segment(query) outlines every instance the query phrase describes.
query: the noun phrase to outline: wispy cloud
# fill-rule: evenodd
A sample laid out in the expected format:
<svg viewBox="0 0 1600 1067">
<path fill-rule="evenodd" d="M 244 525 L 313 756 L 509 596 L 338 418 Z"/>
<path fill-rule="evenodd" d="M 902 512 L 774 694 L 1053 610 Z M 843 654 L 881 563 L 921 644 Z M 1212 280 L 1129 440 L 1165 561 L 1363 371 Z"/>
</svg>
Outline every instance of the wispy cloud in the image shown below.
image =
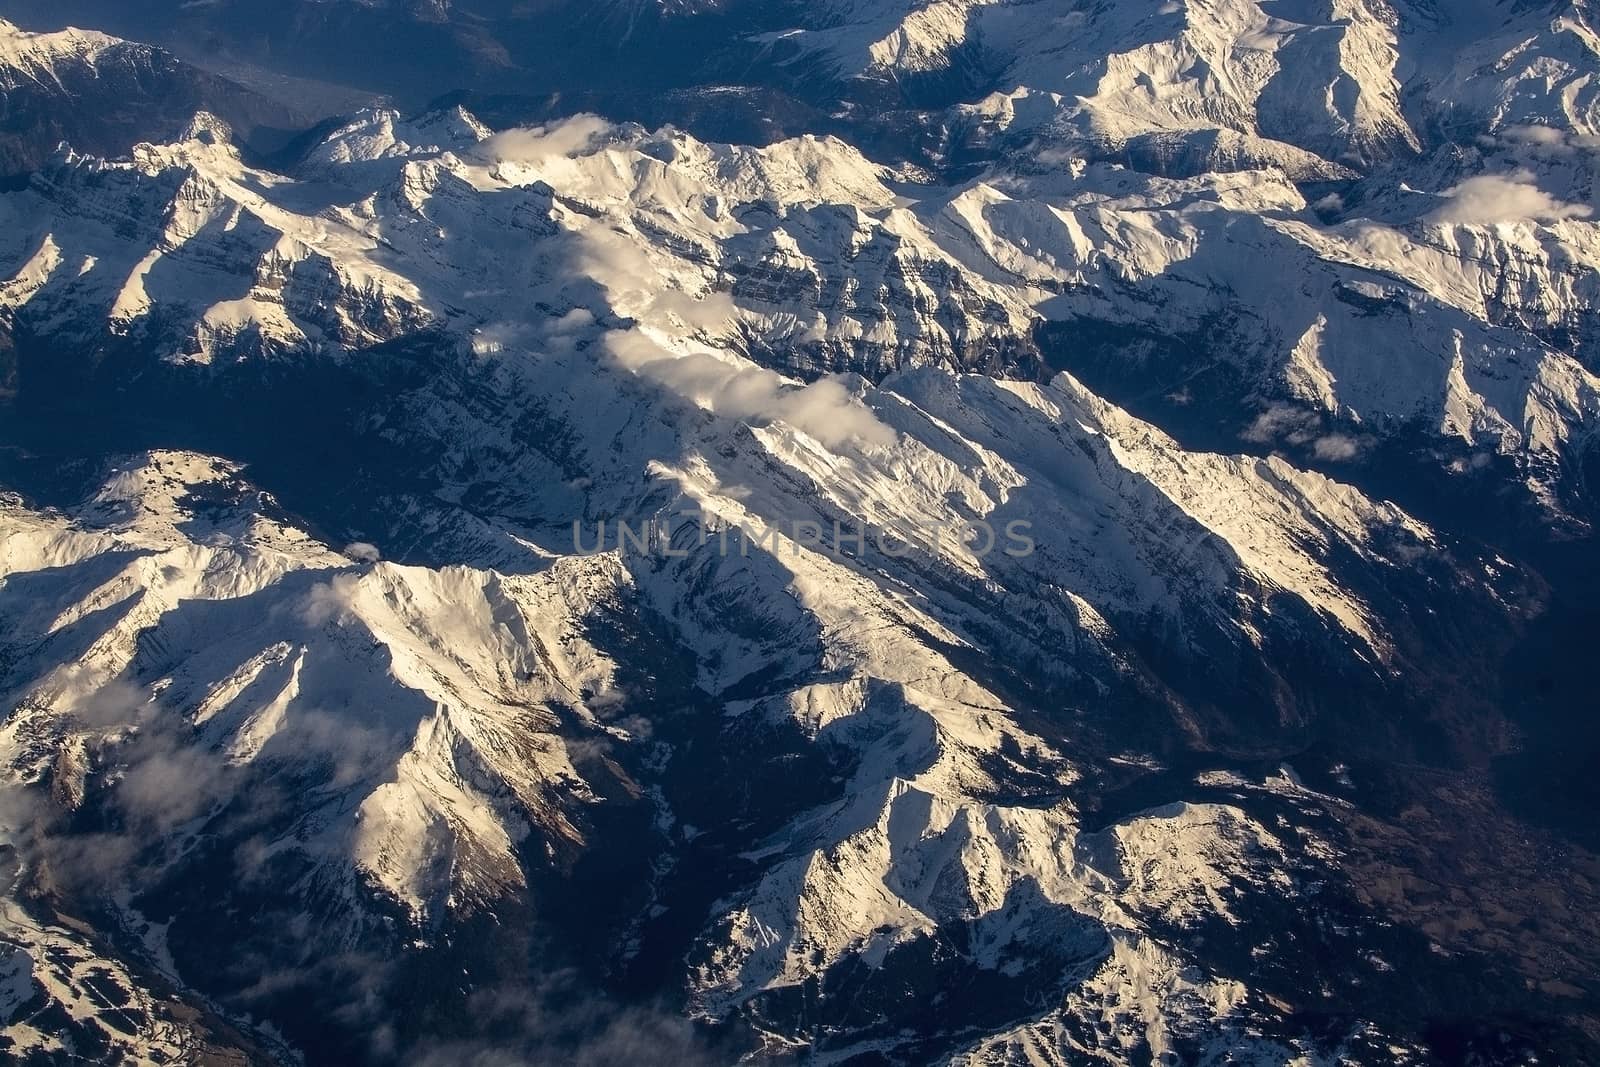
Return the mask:
<svg viewBox="0 0 1600 1067">
<path fill-rule="evenodd" d="M 1241 435 L 1242 440 L 1275 447 L 1284 446 L 1308 450 L 1315 458 L 1325 461 L 1343 462 L 1358 459 L 1369 446 L 1372 440 L 1325 430 L 1322 417 L 1317 413 L 1285 404 L 1274 404 L 1264 409 Z"/>
<path fill-rule="evenodd" d="M 1361 445 L 1357 440 L 1345 434 L 1331 433 L 1316 439 L 1313 444 L 1313 450 L 1316 457 L 1323 460 L 1340 461 L 1352 460 L 1361 453 Z"/>
<path fill-rule="evenodd" d="M 610 122 L 591 114 L 579 114 L 567 119 L 546 125 L 509 130 L 495 135 L 478 144 L 473 154 L 486 163 L 517 163 L 532 165 L 551 159 L 570 157 L 588 149 L 614 128 Z"/>
<path fill-rule="evenodd" d="M 1519 170 L 1508 176 L 1488 175 L 1471 178 L 1443 191 L 1446 202 L 1429 214 L 1428 219 L 1436 223 L 1480 225 L 1524 221 L 1556 221 L 1592 216 L 1593 210 L 1589 206 L 1562 202 L 1539 188 L 1531 171 Z"/>
<path fill-rule="evenodd" d="M 804 386 L 793 385 L 775 372 L 754 365 L 731 362 L 706 353 L 672 354 L 638 331 L 615 331 L 606 337 L 607 350 L 627 368 L 725 417 L 761 423 L 779 420 L 805 433 L 832 450 L 852 442 L 886 446 L 894 442 L 896 434 L 853 396 L 842 377 L 829 377 Z"/>
<path fill-rule="evenodd" d="M 757 422 L 779 420 L 809 435 L 830 449 L 854 442 L 887 446 L 895 440 L 895 434 L 853 396 L 844 378 L 831 377 L 801 387 L 736 355 L 724 358 L 702 351 L 672 351 L 656 338 L 700 339 L 702 346 L 718 347 L 734 331 L 739 311 L 729 295 L 716 290 L 697 296 L 668 283 L 655 268 L 639 243 L 611 230 L 595 227 L 584 233 L 578 259 L 579 270 L 603 286 L 614 309 L 641 324 L 632 329 L 611 331 L 605 338 L 606 349 L 622 366 L 726 417 Z"/>
</svg>

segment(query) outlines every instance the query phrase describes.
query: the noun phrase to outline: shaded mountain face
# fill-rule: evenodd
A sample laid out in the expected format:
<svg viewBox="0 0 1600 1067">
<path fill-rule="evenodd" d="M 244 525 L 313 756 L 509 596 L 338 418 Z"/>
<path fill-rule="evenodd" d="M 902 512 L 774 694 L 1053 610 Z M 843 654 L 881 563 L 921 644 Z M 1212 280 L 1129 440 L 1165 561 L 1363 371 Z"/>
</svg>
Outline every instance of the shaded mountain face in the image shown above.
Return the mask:
<svg viewBox="0 0 1600 1067">
<path fill-rule="evenodd" d="M 0 37 L 5 41 L 0 56 L 0 179 L 12 181 L 40 167 L 65 142 L 82 151 L 116 156 L 149 139 L 163 140 L 183 135 L 199 111 L 214 113 L 231 122 L 246 144 L 275 149 L 296 129 L 309 121 L 303 112 L 183 63 L 162 50 L 89 31 L 25 32 L 0 18 Z"/>
<path fill-rule="evenodd" d="M 8 12 L 32 29 L 57 29 L 70 24 L 91 25 L 129 38 L 154 41 L 206 69 L 223 70 L 243 64 L 388 94 L 408 107 L 418 107 L 439 94 L 465 89 L 505 92 L 572 92 L 601 89 L 655 90 L 700 84 L 711 70 L 738 70 L 754 55 L 743 36 L 781 20 L 781 10 L 756 4 L 620 2 L 574 3 L 569 0 L 486 0 L 480 4 L 297 0 L 272 5 L 243 0 L 189 6 L 161 1 L 114 4 L 73 2 L 63 6 L 20 0 Z"/>
<path fill-rule="evenodd" d="M 226 84 L 149 48 L 83 30 L 40 36 L 0 23 L 0 76 L 34 140 L 59 127 L 72 146 L 24 156 L 0 200 L 0 1046 L 17 1061 L 327 1063 L 1570 1063 L 1600 1049 L 1592 719 L 1597 442 L 1594 32 L 1587 4 L 1196 3 L 467 4 L 353 3 L 63 6 L 49 16 L 201 43 Z M 354 86 L 436 104 L 360 109 L 270 146 L 245 136 L 261 94 L 229 111 L 240 83 L 300 99 L 315 86 Z"/>
<path fill-rule="evenodd" d="M 1352 165 L 1402 158 L 1500 126 L 1537 123 L 1585 131 L 1593 122 L 1591 9 L 1585 0 L 1484 0 L 1443 6 L 1427 0 L 1246 0 L 1172 5 L 1096 4 L 1081 0 L 833 0 L 822 3 L 757 0 L 539 0 L 301 0 L 269 5 L 240 0 L 185 5 L 165 0 L 12 0 L 7 13 L 34 30 L 84 24 L 159 44 L 210 70 L 255 66 L 389 94 L 410 110 L 449 92 L 472 91 L 533 111 L 583 105 L 614 120 L 648 121 L 669 92 L 678 118 L 705 124 L 693 131 L 714 138 L 721 122 L 703 91 L 767 139 L 849 127 L 866 150 L 946 166 L 992 155 L 996 144 L 1062 139 L 1188 171 L 1270 165 L 1344 178 Z"/>
</svg>

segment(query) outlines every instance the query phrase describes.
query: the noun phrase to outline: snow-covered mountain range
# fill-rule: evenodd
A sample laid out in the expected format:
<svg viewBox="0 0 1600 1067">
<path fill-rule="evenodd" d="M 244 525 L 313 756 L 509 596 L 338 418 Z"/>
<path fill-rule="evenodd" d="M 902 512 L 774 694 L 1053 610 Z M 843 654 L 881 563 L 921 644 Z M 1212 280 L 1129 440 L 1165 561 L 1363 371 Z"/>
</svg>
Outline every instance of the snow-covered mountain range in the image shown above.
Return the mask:
<svg viewBox="0 0 1600 1067">
<path fill-rule="evenodd" d="M 240 83 L 98 32 L 0 30 L 0 92 L 66 135 L 0 190 L 0 871 L 0 1047 L 21 1062 L 748 1062 L 985 1064 L 1583 1062 L 1600 1050 L 1600 929 L 1584 652 L 1596 636 L 1600 225 L 1594 214 L 1600 43 L 1588 3 L 1252 0 L 613 4 L 594 16 L 462 2 L 326 4 L 297 29 L 329 46 L 351 25 L 478 42 L 448 103 L 352 113 L 265 148 L 237 131 L 273 109 L 260 68 Z M 606 118 L 544 99 L 518 42 L 538 33 L 601 57 L 657 55 L 635 84 L 579 97 Z M 227 41 L 229 5 L 144 4 L 152 26 L 208 24 Z M 90 134 L 108 89 L 146 131 L 126 149 Z M 752 106 L 773 128 L 747 144 L 713 136 Z M 407 100 L 418 88 L 371 65 L 355 81 Z M 630 121 L 693 100 L 684 127 Z M 408 74 L 443 92 L 431 60 Z"/>
<path fill-rule="evenodd" d="M 55 32 L 26 32 L 0 18 L 0 179 L 11 181 L 36 169 L 64 142 L 80 150 L 118 157 L 140 142 L 178 137 L 200 109 L 226 116 L 245 143 L 259 146 L 280 144 L 292 130 L 311 121 L 302 108 L 265 97 L 238 84 L 187 65 L 160 49 L 99 33 L 68 28 Z"/>
</svg>

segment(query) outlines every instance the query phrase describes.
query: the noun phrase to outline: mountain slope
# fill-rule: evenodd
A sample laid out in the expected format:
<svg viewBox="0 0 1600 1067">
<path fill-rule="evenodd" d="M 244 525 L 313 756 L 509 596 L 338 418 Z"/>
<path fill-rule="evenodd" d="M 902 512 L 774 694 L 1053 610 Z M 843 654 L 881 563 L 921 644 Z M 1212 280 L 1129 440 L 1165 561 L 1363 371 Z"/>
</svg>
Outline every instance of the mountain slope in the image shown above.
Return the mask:
<svg viewBox="0 0 1600 1067">
<path fill-rule="evenodd" d="M 1569 353 L 1558 339 L 1587 334 L 1600 230 L 1581 213 L 1502 219 L 1446 214 L 1466 193 L 1409 206 L 1407 218 L 1322 223 L 1293 185 L 1271 172 L 1172 181 L 1081 163 L 1071 174 L 996 174 L 957 188 L 903 185 L 838 140 L 803 138 L 759 150 L 703 144 L 677 132 L 650 134 L 589 119 L 487 139 L 468 114 L 427 117 L 447 146 L 397 140 L 394 115 L 376 114 L 333 134 L 301 164 L 309 186 L 245 166 L 220 132 L 138 152 L 132 165 L 67 156 L 2 206 L 16 220 L 5 258 L 16 343 L 66 329 L 96 348 L 134 338 L 168 358 L 203 362 L 320 344 L 359 348 L 432 326 L 480 336 L 485 347 L 529 327 L 505 300 L 519 291 L 543 308 L 629 315 L 649 339 L 684 329 L 805 377 L 834 370 L 879 377 L 900 366 L 935 364 L 1037 376 L 1048 366 L 1086 367 L 1099 380 L 1154 373 L 1162 391 L 1227 390 L 1201 398 L 1232 414 L 1236 444 L 1298 448 L 1308 459 L 1343 462 L 1415 427 L 1447 449 L 1445 464 L 1505 456 L 1538 506 L 1583 522 L 1593 502 L 1563 491 L 1564 471 L 1582 461 L 1600 394 L 1586 346 Z M 1209 383 L 1186 354 L 1198 343 L 1224 354 Z M 551 264 L 576 262 L 576 279 Z"/>
<path fill-rule="evenodd" d="M 224 116 L 245 135 L 269 135 L 271 128 L 286 130 L 305 122 L 303 115 L 225 80 L 185 65 L 159 49 L 94 32 L 69 29 L 54 33 L 29 33 L 0 18 L 0 178 L 11 178 L 36 169 L 65 141 L 82 151 L 116 156 L 142 141 L 180 136 L 198 110 L 207 110 Z"/>
<path fill-rule="evenodd" d="M 491 1062 L 1283 1063 L 1588 1062 L 1600 1040 L 1596 863 L 1582 809 L 1594 553 L 1599 238 L 1583 74 L 1587 4 L 1351 2 L 612 4 L 576 30 L 575 9 L 452 4 L 312 4 L 260 11 L 139 5 L 154 25 L 218 25 L 332 51 L 373 26 L 439 43 L 405 78 L 428 82 L 469 51 L 454 87 L 566 78 L 529 59 L 559 47 L 596 82 L 650 54 L 617 91 L 676 101 L 807 99 L 798 137 L 774 122 L 752 146 L 581 114 L 497 132 L 462 106 L 369 110 L 318 126 L 267 162 L 208 111 L 119 152 L 63 148 L 0 193 L 0 855 L 0 1036 L 14 1053 L 352 1064 Z M 83 34 L 27 40 L 51 72 L 121 47 Z M 47 97 L 60 122 L 84 118 L 82 94 Z"/>
</svg>

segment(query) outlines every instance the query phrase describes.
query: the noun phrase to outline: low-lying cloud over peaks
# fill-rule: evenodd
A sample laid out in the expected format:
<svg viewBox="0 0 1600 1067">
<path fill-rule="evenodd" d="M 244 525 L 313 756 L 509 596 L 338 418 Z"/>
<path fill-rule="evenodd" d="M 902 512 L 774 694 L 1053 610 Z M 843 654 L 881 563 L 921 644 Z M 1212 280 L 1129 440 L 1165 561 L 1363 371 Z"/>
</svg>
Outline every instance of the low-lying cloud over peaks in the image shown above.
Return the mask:
<svg viewBox="0 0 1600 1067">
<path fill-rule="evenodd" d="M 1370 440 L 1326 430 L 1322 414 L 1286 404 L 1273 404 L 1264 409 L 1241 435 L 1241 440 L 1274 448 L 1289 447 L 1308 450 L 1319 460 L 1341 462 L 1358 459 L 1370 444 Z"/>
<path fill-rule="evenodd" d="M 699 297 L 668 284 L 640 247 L 626 237 L 596 225 L 583 233 L 576 265 L 583 276 L 594 279 L 605 291 L 614 311 L 632 317 L 640 326 L 606 334 L 605 348 L 622 366 L 726 417 L 757 422 L 780 420 L 812 437 L 832 449 L 853 442 L 887 446 L 896 435 L 853 396 L 840 378 L 826 378 L 805 386 L 795 386 L 779 374 L 743 360 L 722 359 L 707 352 L 674 353 L 656 342 L 644 327 L 649 327 L 656 337 L 693 338 L 720 348 L 719 339 L 733 331 L 739 311 L 728 293 L 713 290 Z"/>
<path fill-rule="evenodd" d="M 1471 178 L 1442 192 L 1446 202 L 1428 215 L 1430 221 L 1447 224 L 1484 225 L 1509 222 L 1530 221 L 1550 222 L 1592 216 L 1593 210 L 1589 206 L 1562 202 L 1539 188 L 1532 171 L 1520 170 L 1507 176 L 1487 175 Z"/>
<path fill-rule="evenodd" d="M 853 396 L 841 378 L 829 377 L 804 386 L 794 386 L 775 372 L 752 365 L 741 365 L 706 354 L 673 355 L 637 331 L 614 331 L 605 338 L 608 351 L 626 368 L 726 417 L 757 422 L 779 420 L 811 436 L 830 449 L 854 442 L 886 446 L 895 440 L 895 434 Z"/>
<path fill-rule="evenodd" d="M 579 114 L 567 119 L 542 126 L 513 129 L 495 135 L 480 143 L 475 151 L 479 158 L 490 163 L 517 163 L 533 165 L 549 159 L 571 157 L 591 147 L 596 140 L 610 132 L 614 127 L 604 119 L 592 114 Z"/>
</svg>

